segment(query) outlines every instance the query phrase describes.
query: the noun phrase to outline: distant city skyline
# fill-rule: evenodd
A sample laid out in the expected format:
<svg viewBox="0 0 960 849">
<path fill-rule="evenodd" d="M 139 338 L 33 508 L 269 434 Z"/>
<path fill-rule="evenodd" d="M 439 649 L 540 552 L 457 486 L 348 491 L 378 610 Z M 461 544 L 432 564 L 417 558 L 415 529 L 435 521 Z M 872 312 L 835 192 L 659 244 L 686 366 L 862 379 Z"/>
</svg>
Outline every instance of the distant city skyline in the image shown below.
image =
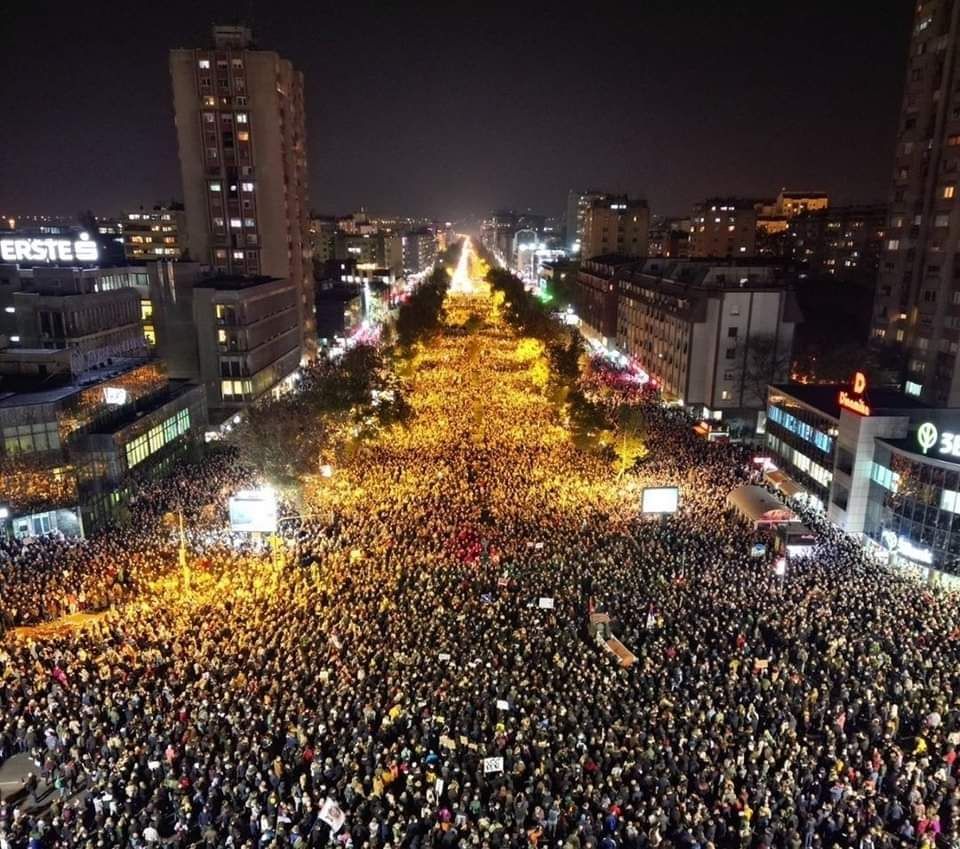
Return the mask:
<svg viewBox="0 0 960 849">
<path fill-rule="evenodd" d="M 251 21 L 259 45 L 289 57 L 305 74 L 310 207 L 330 214 L 365 207 L 373 212 L 474 220 L 490 207 L 511 207 L 561 215 L 569 188 L 598 188 L 646 197 L 653 214 L 684 214 L 706 194 L 772 196 L 782 187 L 827 191 L 838 201 L 887 199 L 913 3 L 896 0 L 864 16 L 859 9 L 816 1 L 791 9 L 748 3 L 736 11 L 704 4 L 700 10 L 657 2 L 603 16 L 493 3 L 459 12 L 412 6 L 393 9 L 366 2 L 328 8 L 300 2 L 266 5 L 173 0 L 144 27 L 138 8 L 107 1 L 68 7 L 41 2 L 22 8 L 4 22 L 5 84 L 37 106 L 11 112 L 0 160 L 0 209 L 4 214 L 73 213 L 89 207 L 103 216 L 181 195 L 167 56 L 169 48 L 205 43 L 213 22 L 236 22 L 238 6 Z"/>
</svg>

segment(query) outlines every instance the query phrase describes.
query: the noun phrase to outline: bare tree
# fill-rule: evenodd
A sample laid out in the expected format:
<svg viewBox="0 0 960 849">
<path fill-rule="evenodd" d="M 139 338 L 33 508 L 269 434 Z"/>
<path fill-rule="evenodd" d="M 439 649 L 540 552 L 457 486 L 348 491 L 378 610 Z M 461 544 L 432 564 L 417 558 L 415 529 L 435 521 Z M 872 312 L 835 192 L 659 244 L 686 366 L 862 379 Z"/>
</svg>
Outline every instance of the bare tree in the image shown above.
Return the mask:
<svg viewBox="0 0 960 849">
<path fill-rule="evenodd" d="M 744 342 L 746 350 L 741 345 L 737 351 L 737 379 L 742 388 L 742 402 L 746 407 L 764 403 L 767 395 L 767 386 L 772 383 L 785 382 L 789 377 L 791 358 L 791 351 L 772 332 L 750 336 Z"/>
</svg>

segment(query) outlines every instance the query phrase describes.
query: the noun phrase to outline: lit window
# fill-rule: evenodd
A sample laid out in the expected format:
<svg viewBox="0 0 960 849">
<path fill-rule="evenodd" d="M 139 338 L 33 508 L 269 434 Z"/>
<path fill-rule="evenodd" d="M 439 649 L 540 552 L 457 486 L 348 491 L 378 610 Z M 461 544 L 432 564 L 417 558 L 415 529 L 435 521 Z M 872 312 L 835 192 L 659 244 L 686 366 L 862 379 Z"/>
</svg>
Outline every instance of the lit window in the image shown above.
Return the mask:
<svg viewBox="0 0 960 849">
<path fill-rule="evenodd" d="M 233 251 L 233 258 L 237 260 L 243 260 L 244 258 L 244 252 L 241 250 L 237 251 Z"/>
<path fill-rule="evenodd" d="M 221 184 L 218 182 L 211 182 L 209 185 L 209 191 L 219 193 L 221 190 Z"/>
<path fill-rule="evenodd" d="M 237 113 L 236 118 L 236 122 L 244 124 L 248 122 L 248 118 L 246 113 Z"/>
<path fill-rule="evenodd" d="M 244 226 L 251 228 L 255 227 L 255 218 L 244 218 Z"/>
<path fill-rule="evenodd" d="M 245 142 L 249 141 L 249 131 L 238 131 L 238 141 Z"/>
<path fill-rule="evenodd" d="M 899 249 L 899 239 L 889 239 L 887 245 L 887 249 L 890 251 L 895 251 Z"/>
<path fill-rule="evenodd" d="M 230 227 L 234 229 L 238 229 L 242 227 L 242 222 L 240 218 L 230 218 Z"/>
<path fill-rule="evenodd" d="M 204 69 L 210 69 L 210 61 L 207 59 L 202 59 L 198 61 L 199 68 Z"/>
<path fill-rule="evenodd" d="M 955 184 L 948 184 L 944 186 L 942 195 L 944 199 L 952 199 L 955 195 Z"/>
<path fill-rule="evenodd" d="M 254 182 L 242 182 L 242 190 L 245 192 L 254 192 Z"/>
<path fill-rule="evenodd" d="M 205 96 L 203 99 L 205 107 L 216 107 L 216 98 L 213 96 Z"/>
</svg>

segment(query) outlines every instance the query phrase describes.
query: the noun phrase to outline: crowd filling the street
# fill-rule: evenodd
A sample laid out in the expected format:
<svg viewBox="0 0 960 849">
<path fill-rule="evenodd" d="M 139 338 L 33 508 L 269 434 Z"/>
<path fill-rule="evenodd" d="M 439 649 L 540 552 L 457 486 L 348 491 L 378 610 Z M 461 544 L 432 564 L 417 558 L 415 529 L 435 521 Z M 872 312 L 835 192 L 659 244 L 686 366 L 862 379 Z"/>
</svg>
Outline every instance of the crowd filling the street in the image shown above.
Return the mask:
<svg viewBox="0 0 960 849">
<path fill-rule="evenodd" d="M 123 525 L 87 540 L 8 540 L 0 546 L 0 603 L 6 634 L 0 646 L 0 847 L 341 847 L 345 849 L 755 849 L 879 849 L 956 846 L 960 813 L 957 754 L 960 737 L 960 613 L 955 598 L 870 561 L 856 542 L 823 525 L 814 555 L 777 574 L 770 559 L 752 557 L 753 531 L 727 509 L 726 495 L 758 474 L 744 448 L 707 442 L 693 432 L 685 415 L 632 388 L 627 399 L 641 412 L 645 455 L 624 475 L 571 438 L 568 408 L 547 390 L 546 360 L 535 340 L 522 338 L 504 317 L 511 304 L 481 281 L 472 255 L 447 294 L 440 330 L 410 346 L 404 371 L 411 414 L 363 442 L 331 477 L 306 476 L 299 520 L 286 528 L 283 558 L 222 531 L 228 494 L 264 481 L 225 449 L 144 488 Z M 603 611 L 637 662 L 625 668 L 588 633 L 592 611 Z M 643 487 L 680 487 L 680 512 L 654 520 L 640 514 Z M 176 508 L 185 514 L 191 563 L 189 582 L 177 564 L 178 534 L 165 519 Z M 72 613 L 91 614 L 79 627 L 42 628 Z M 29 775 L 4 782 L 4 765 L 23 762 Z"/>
</svg>

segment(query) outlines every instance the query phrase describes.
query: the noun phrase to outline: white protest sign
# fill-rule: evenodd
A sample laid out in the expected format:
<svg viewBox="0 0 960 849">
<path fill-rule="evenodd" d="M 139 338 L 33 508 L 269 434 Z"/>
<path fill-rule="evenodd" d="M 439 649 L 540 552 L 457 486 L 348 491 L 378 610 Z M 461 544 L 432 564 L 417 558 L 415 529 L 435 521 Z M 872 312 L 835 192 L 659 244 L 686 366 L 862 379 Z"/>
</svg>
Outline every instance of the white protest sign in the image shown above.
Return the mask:
<svg viewBox="0 0 960 849">
<path fill-rule="evenodd" d="M 484 774 L 488 773 L 503 772 L 503 757 L 489 757 L 484 759 Z"/>
<path fill-rule="evenodd" d="M 337 803 L 328 797 L 324 801 L 319 813 L 320 819 L 329 825 L 334 834 L 338 832 L 345 822 L 345 815 Z"/>
<path fill-rule="evenodd" d="M 498 699 L 496 703 L 496 707 L 500 710 L 509 710 L 509 704 L 506 700 Z"/>
<path fill-rule="evenodd" d="M 539 597 L 539 608 L 544 609 L 554 609 L 554 599 L 551 597 Z"/>
</svg>

